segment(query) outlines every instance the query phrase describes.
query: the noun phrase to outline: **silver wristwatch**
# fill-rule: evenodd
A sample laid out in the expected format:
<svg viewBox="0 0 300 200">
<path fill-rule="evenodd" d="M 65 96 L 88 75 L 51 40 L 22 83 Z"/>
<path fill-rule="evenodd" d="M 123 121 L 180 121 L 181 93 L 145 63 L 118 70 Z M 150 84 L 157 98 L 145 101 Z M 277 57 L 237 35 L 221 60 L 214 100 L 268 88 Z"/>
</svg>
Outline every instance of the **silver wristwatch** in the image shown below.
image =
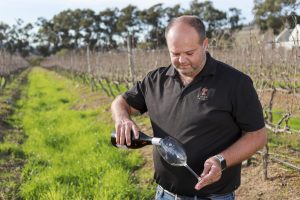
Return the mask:
<svg viewBox="0 0 300 200">
<path fill-rule="evenodd" d="M 220 154 L 216 155 L 214 157 L 219 160 L 221 167 L 221 169 L 222 171 L 226 169 L 227 167 L 226 161 L 224 157 Z"/>
</svg>

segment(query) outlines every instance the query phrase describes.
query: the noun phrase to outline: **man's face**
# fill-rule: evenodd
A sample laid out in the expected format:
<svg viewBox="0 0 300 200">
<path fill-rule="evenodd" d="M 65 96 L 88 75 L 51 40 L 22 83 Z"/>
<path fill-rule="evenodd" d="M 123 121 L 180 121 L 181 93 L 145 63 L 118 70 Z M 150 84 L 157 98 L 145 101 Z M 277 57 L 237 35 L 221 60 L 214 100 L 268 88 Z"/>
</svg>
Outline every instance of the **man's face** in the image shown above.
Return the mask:
<svg viewBox="0 0 300 200">
<path fill-rule="evenodd" d="M 166 38 L 172 64 L 177 70 L 181 76 L 189 77 L 194 78 L 202 69 L 205 63 L 205 53 L 208 42 L 206 38 L 203 42 L 200 42 L 200 39 L 195 29 L 185 24 L 175 24 L 169 31 Z"/>
</svg>

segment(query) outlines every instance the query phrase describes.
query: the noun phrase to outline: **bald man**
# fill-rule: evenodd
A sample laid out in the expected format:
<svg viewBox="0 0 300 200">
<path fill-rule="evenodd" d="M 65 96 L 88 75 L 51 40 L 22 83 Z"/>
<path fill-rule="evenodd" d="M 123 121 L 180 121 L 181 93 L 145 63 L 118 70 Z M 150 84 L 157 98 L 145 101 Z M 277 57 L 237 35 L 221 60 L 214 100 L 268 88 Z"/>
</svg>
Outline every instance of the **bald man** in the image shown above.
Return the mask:
<svg viewBox="0 0 300 200">
<path fill-rule="evenodd" d="M 266 144 L 267 140 L 262 108 L 250 77 L 228 65 L 212 58 L 207 50 L 208 43 L 203 22 L 195 16 L 181 16 L 170 21 L 165 31 L 165 36 L 170 56 L 171 65 L 165 67 L 161 67 L 150 72 L 132 88 L 114 100 L 111 107 L 117 135 L 117 143 L 131 145 L 131 131 L 133 131 L 136 138 L 138 138 L 139 127 L 132 120 L 130 116 L 134 114 L 148 112 L 151 122 L 154 136 L 162 138 L 169 136 L 175 138 L 182 143 L 187 155 L 188 164 L 202 179 L 197 181 L 194 176 L 183 167 L 172 166 L 164 161 L 155 148 L 153 150 L 154 166 L 155 170 L 154 177 L 158 185 L 155 200 L 169 199 L 201 199 L 226 200 L 235 199 L 234 191 L 240 186 L 241 163 L 252 155 Z"/>
</svg>

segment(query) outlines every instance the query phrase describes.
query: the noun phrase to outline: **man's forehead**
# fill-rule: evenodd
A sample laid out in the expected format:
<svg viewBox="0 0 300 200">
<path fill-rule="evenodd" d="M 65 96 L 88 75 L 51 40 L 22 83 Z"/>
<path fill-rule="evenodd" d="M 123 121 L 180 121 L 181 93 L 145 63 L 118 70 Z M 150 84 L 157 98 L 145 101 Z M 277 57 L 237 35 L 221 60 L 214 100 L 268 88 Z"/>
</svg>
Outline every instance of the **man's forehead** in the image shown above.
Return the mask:
<svg viewBox="0 0 300 200">
<path fill-rule="evenodd" d="M 169 33 L 172 32 L 176 32 L 184 30 L 189 30 L 189 31 L 193 30 L 196 31 L 195 28 L 188 24 L 183 22 L 178 22 L 174 23 L 171 27 L 170 26 Z"/>
</svg>

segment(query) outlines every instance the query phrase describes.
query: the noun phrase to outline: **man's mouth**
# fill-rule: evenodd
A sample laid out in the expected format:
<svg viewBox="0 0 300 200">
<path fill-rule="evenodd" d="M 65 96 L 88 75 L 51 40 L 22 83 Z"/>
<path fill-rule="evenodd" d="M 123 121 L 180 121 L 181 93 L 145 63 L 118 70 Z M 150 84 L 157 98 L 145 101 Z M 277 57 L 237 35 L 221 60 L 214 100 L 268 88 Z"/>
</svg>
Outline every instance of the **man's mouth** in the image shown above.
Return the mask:
<svg viewBox="0 0 300 200">
<path fill-rule="evenodd" d="M 191 66 L 189 65 L 180 65 L 179 68 L 182 69 L 187 69 Z"/>
</svg>

